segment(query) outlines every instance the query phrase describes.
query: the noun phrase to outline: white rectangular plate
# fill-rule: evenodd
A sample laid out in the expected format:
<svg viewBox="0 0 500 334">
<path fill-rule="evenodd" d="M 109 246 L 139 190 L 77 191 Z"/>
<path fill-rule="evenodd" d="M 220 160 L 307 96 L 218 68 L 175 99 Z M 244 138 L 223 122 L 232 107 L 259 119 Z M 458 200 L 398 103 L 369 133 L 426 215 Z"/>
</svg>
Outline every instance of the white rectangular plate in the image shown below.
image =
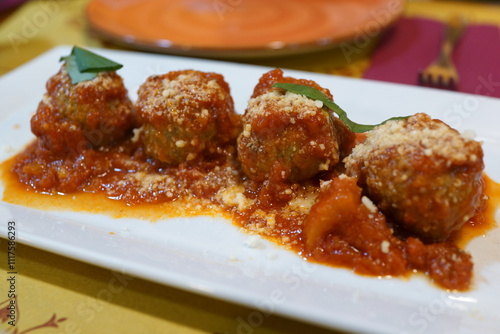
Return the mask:
<svg viewBox="0 0 500 334">
<path fill-rule="evenodd" d="M 45 212 L 12 205 L 1 201 L 0 206 L 0 236 L 7 236 L 7 221 L 13 220 L 17 222 L 18 241 L 82 261 L 194 292 L 253 307 L 257 313 L 242 316 L 248 326 L 256 325 L 269 314 L 278 314 L 326 327 L 374 333 L 495 333 L 500 327 L 500 255 L 500 232 L 497 228 L 474 240 L 466 247 L 475 260 L 474 285 L 470 292 L 456 293 L 440 290 L 420 276 L 409 279 L 361 277 L 346 270 L 308 263 L 296 255 L 261 239 L 257 244 L 228 221 L 211 218 L 172 219 L 154 223 L 133 219 L 113 219 L 106 216 L 69 212 Z M 284 75 L 314 80 L 331 90 L 337 103 L 349 112 L 351 119 L 364 123 L 377 123 L 392 116 L 425 112 L 448 123 L 461 131 L 472 129 L 484 143 L 486 173 L 495 180 L 500 182 L 500 133 L 497 128 L 500 120 L 500 100 L 472 95 L 289 70 Z M 0 78 L 0 161 L 5 160 L 20 150 L 34 138 L 30 131 L 29 121 L 44 93 L 46 80 L 58 71 L 60 56 L 69 54 L 71 47 L 63 46 L 51 50 L 32 61 Z M 259 78 L 268 68 L 197 59 L 96 49 L 99 54 L 124 64 L 121 74 L 133 100 L 137 97 L 137 89 L 148 76 L 183 69 L 192 69 L 222 73 L 230 84 L 237 111 L 243 114 L 247 102 Z"/>
</svg>

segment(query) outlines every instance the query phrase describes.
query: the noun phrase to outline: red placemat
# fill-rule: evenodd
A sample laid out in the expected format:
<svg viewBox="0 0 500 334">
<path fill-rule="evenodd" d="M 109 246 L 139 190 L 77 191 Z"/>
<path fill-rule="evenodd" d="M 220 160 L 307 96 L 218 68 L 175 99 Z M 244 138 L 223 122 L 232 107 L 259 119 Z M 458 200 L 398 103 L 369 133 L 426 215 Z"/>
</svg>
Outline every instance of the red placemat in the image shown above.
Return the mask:
<svg viewBox="0 0 500 334">
<path fill-rule="evenodd" d="M 365 73 L 363 78 L 413 85 L 417 85 L 418 71 L 431 63 L 438 55 L 444 27 L 443 22 L 418 18 L 403 18 L 395 26 L 390 29 L 382 39 L 373 56 L 371 65 Z M 462 38 L 458 43 L 453 54 L 453 58 L 461 79 L 459 84 L 458 91 L 494 97 L 500 97 L 500 30 L 497 26 L 489 25 L 469 25 Z"/>
</svg>

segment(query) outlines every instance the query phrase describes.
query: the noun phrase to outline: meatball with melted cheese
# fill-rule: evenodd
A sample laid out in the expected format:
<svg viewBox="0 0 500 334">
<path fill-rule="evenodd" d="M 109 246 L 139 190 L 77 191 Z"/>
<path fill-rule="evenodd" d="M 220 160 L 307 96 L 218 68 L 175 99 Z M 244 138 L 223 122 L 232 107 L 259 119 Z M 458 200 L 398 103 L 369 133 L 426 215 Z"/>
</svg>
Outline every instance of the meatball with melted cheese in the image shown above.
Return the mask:
<svg viewBox="0 0 500 334">
<path fill-rule="evenodd" d="M 332 99 L 330 92 L 312 81 L 283 77 L 283 71 L 276 69 L 263 75 L 250 100 L 243 118 L 243 130 L 238 139 L 238 156 L 245 174 L 251 179 L 258 182 L 273 180 L 292 182 L 297 182 L 310 178 L 322 171 L 331 170 L 343 157 L 345 143 L 354 141 L 354 136 L 338 118 L 330 116 L 323 106 L 322 102 L 309 99 L 303 96 L 270 87 L 277 82 L 284 82 L 308 85 L 322 92 Z"/>
<path fill-rule="evenodd" d="M 358 178 L 358 182 L 380 209 L 391 216 L 399 226 L 429 241 L 443 240 L 472 217 L 483 197 L 482 171 L 484 167 L 481 144 L 465 137 L 444 123 L 425 114 L 417 114 L 407 119 L 388 122 L 369 132 L 365 142 L 356 146 L 351 155 L 344 160 L 347 174 Z"/>
<path fill-rule="evenodd" d="M 170 72 L 166 74 L 149 77 L 139 90 L 139 95 L 137 103 L 138 113 L 143 123 L 143 141 L 145 150 L 148 155 L 163 162 L 174 165 L 186 162 L 190 162 L 216 152 L 219 147 L 235 141 L 241 129 L 241 117 L 235 113 L 229 86 L 221 75 L 214 73 L 207 73 L 191 70 Z"/>
<path fill-rule="evenodd" d="M 115 72 L 101 72 L 94 79 L 73 84 L 64 64 L 59 72 L 50 78 L 46 84 L 47 90 L 39 104 L 37 111 L 31 120 L 32 132 L 38 137 L 40 146 L 56 154 L 60 153 L 79 152 L 83 149 L 97 148 L 114 144 L 130 135 L 136 122 L 133 105 L 124 86 L 122 78 Z"/>
</svg>

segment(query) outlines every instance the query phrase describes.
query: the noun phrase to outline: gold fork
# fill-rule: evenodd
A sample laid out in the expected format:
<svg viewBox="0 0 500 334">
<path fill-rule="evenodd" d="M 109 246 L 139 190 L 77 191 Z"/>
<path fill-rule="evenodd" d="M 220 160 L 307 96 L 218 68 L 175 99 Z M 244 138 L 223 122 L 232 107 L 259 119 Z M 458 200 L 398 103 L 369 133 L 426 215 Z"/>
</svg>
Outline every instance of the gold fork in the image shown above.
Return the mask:
<svg viewBox="0 0 500 334">
<path fill-rule="evenodd" d="M 418 78 L 420 85 L 446 89 L 456 90 L 459 83 L 459 76 L 451 57 L 455 45 L 464 33 L 466 26 L 466 22 L 464 18 L 460 17 L 453 17 L 448 23 L 445 28 L 444 37 L 441 47 L 440 53 L 437 59 L 426 68 L 424 70 L 420 70 Z"/>
</svg>

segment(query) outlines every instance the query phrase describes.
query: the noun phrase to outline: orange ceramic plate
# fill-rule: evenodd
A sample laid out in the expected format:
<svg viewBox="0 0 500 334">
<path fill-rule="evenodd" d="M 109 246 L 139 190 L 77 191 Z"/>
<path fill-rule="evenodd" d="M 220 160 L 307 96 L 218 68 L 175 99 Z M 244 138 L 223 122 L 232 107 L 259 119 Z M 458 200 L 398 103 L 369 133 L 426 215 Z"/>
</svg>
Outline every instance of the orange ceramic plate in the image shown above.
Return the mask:
<svg viewBox="0 0 500 334">
<path fill-rule="evenodd" d="M 404 0 L 230 0 L 92 0 L 87 7 L 87 16 L 92 28 L 109 40 L 141 49 L 168 53 L 224 57 L 245 57 L 278 55 L 305 52 L 338 45 L 343 42 L 353 41 L 362 43 L 395 21 L 403 10 Z"/>
</svg>

